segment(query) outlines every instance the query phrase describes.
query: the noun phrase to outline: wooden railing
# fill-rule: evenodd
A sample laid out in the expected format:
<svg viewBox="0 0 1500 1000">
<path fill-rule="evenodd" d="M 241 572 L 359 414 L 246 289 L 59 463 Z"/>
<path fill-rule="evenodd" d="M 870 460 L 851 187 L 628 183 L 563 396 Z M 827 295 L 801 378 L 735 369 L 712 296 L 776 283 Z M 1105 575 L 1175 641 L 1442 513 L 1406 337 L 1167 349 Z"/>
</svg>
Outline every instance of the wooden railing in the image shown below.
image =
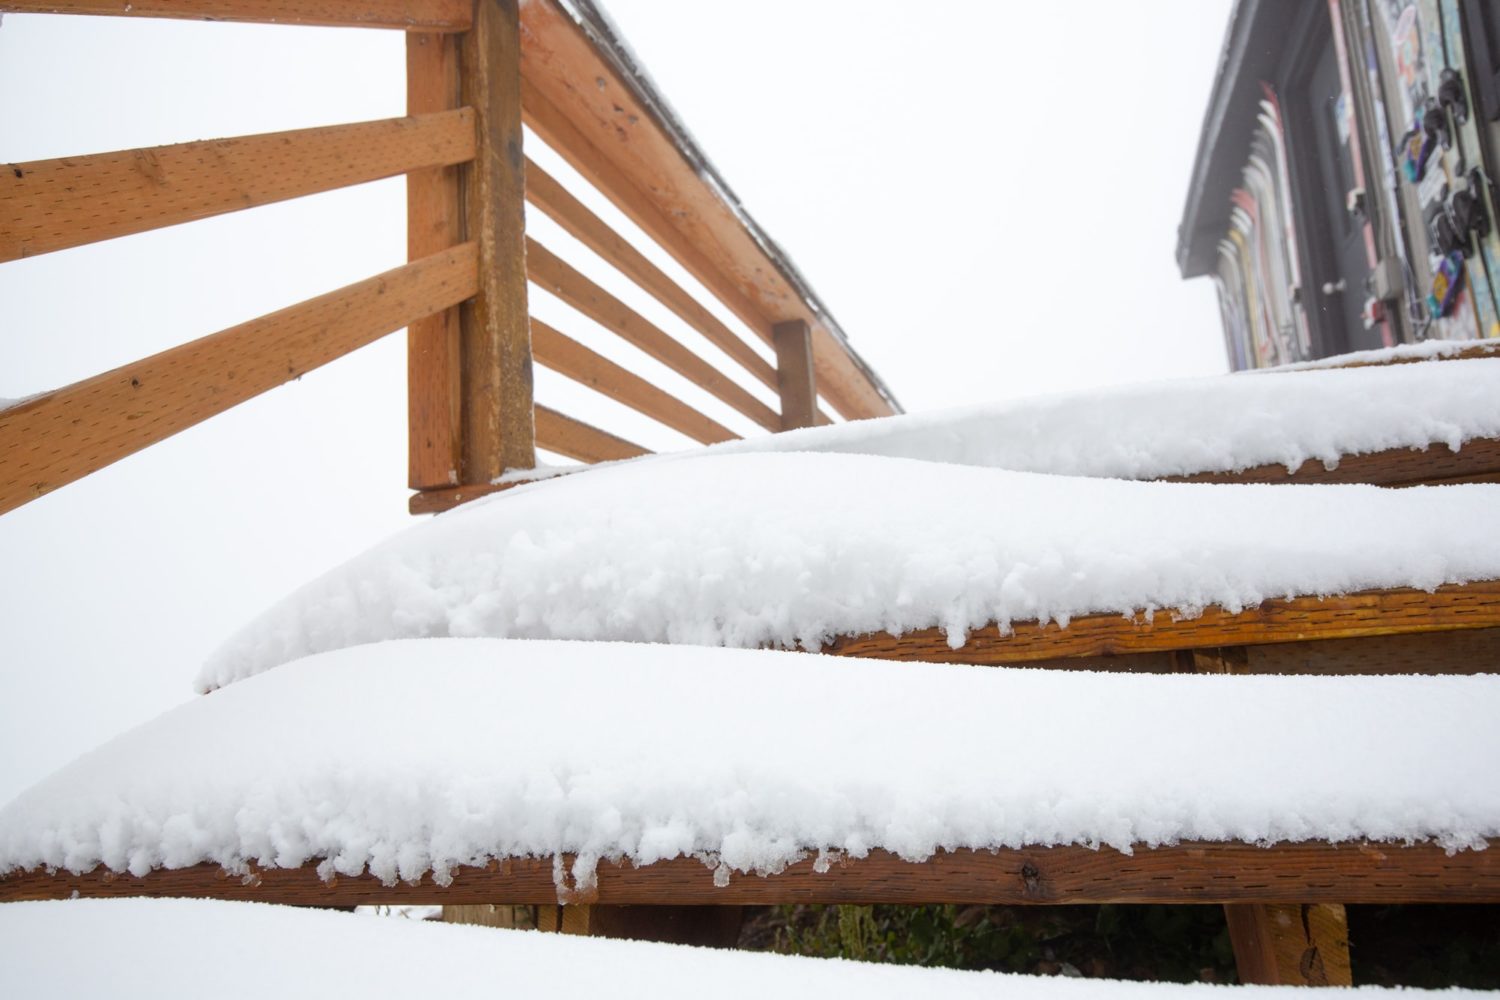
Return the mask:
<svg viewBox="0 0 1500 1000">
<path fill-rule="evenodd" d="M 534 467 L 537 447 L 585 462 L 640 456 L 646 448 L 533 400 L 533 361 L 696 442 L 713 443 L 739 436 L 726 422 L 529 312 L 528 281 L 681 378 L 727 414 L 767 432 L 825 422 L 889 414 L 898 408 L 792 266 L 753 223 L 633 65 L 596 10 L 578 0 L 271 0 L 0 0 L 0 12 L 102 14 L 402 29 L 407 32 L 408 117 L 7 165 L 0 179 L 0 263 L 402 174 L 408 181 L 408 264 L 372 278 L 0 410 L 0 513 L 27 502 L 401 328 L 409 329 L 409 478 L 414 512 L 437 511 L 486 491 L 503 472 Z M 728 360 L 717 365 L 526 232 L 527 202 Z M 524 153 L 523 124 L 672 259 L 723 308 L 710 308 Z"/>
</svg>

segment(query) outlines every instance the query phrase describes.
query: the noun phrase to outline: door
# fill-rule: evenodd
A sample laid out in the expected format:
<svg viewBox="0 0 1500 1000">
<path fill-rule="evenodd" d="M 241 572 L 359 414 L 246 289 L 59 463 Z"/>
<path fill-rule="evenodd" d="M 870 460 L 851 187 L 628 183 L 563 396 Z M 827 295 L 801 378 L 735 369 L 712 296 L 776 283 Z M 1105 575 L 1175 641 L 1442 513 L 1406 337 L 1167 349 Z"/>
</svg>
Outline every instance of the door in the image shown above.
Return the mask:
<svg viewBox="0 0 1500 1000">
<path fill-rule="evenodd" d="M 1294 92 L 1303 102 L 1305 113 L 1299 117 L 1307 134 L 1299 144 L 1304 157 L 1298 177 L 1308 188 L 1301 201 L 1309 207 L 1310 221 L 1321 231 L 1308 241 L 1311 276 L 1303 298 L 1321 335 L 1325 353 L 1384 347 L 1381 330 L 1364 328 L 1363 313 L 1368 294 L 1365 283 L 1370 271 L 1364 236 L 1364 217 L 1349 207 L 1350 194 L 1357 188 L 1350 139 L 1355 120 L 1351 98 L 1342 91 L 1335 46 L 1327 33 L 1302 81 L 1294 86 Z"/>
</svg>

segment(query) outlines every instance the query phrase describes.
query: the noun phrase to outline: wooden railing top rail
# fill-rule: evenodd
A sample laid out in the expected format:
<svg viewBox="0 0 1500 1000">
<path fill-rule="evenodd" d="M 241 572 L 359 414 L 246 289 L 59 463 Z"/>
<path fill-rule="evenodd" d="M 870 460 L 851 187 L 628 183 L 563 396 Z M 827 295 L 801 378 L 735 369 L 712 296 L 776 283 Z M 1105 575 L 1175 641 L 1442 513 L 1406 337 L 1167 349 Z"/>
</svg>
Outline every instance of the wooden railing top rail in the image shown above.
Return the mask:
<svg viewBox="0 0 1500 1000">
<path fill-rule="evenodd" d="M 789 320 L 802 320 L 811 328 L 819 392 L 846 418 L 874 417 L 901 412 L 893 394 L 852 349 L 836 321 L 787 257 L 751 218 L 645 76 L 609 22 L 589 0 L 534 0 L 521 5 L 522 104 L 527 124 L 766 342 L 774 346 L 773 326 Z"/>
<path fill-rule="evenodd" d="M 51 13 L 148 17 L 217 21 L 290 24 L 312 26 L 385 28 L 417 32 L 458 32 L 468 30 L 472 21 L 472 0 L 0 0 L 0 13 Z"/>
</svg>

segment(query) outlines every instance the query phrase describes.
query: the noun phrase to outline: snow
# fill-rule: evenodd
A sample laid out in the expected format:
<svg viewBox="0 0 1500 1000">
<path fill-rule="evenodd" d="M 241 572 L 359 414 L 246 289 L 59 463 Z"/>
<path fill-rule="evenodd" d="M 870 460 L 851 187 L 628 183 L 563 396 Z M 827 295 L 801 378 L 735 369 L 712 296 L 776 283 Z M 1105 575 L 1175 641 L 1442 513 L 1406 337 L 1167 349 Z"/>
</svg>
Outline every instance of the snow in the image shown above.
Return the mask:
<svg viewBox="0 0 1500 1000">
<path fill-rule="evenodd" d="M 1500 533 L 1484 529 L 1500 506 L 1500 485 L 1387 490 L 1365 486 L 1219 486 L 1092 480 L 869 456 L 791 453 L 726 455 L 616 466 L 511 489 L 415 525 L 305 586 L 250 623 L 209 658 L 197 679 L 201 690 L 216 688 L 308 654 L 384 639 L 447 636 L 626 640 L 748 647 L 771 645 L 816 648 L 836 635 L 942 627 L 955 648 L 984 624 L 1169 609 L 1188 616 L 1213 603 L 1236 611 L 1275 596 L 1333 594 L 1369 588 L 1437 585 L 1500 578 Z"/>
<path fill-rule="evenodd" d="M 1500 357 L 1447 364 L 1420 364 L 1294 372 L 1283 371 L 1152 382 L 846 423 L 736 441 L 681 453 L 630 460 L 631 464 L 655 464 L 685 456 L 796 451 L 877 455 L 1063 475 L 1147 479 L 1281 463 L 1292 471 L 1308 458 L 1335 467 L 1342 456 L 1392 449 L 1445 445 L 1454 449 L 1475 438 L 1500 436 Z M 525 472 L 512 472 L 500 481 L 535 478 Z"/>
<path fill-rule="evenodd" d="M 1451 849 L 1478 848 L 1499 833 L 1500 677 L 1309 677 L 1103 674 L 870 661 L 796 653 L 632 644 L 449 639 L 382 643 L 313 657 L 193 700 L 83 756 L 0 809 L 0 871 L 41 868 L 145 872 L 211 862 L 229 868 L 317 865 L 323 877 L 368 871 L 388 883 L 432 873 L 443 884 L 459 866 L 505 857 L 578 855 L 566 881 L 586 889 L 599 858 L 644 864 L 684 856 L 700 858 L 719 879 L 769 871 L 821 851 L 859 856 L 880 847 L 915 862 L 943 849 L 1072 844 L 1132 849 L 1184 840 L 1278 842 L 1314 839 L 1433 840 Z"/>
<path fill-rule="evenodd" d="M 386 919 L 256 904 L 185 900 L 104 900 L 0 905 L 0 989 L 14 996 L 101 996 L 166 1000 L 362 997 L 369 998 L 535 996 L 672 1000 L 712 996 L 729 1000 L 856 996 L 867 1000 L 986 997 L 995 1000 L 1221 1000 L 1239 995 L 1309 997 L 1317 993 L 1304 987 L 1243 987 L 1132 983 L 892 966 Z M 1394 1000 L 1398 991 L 1368 987 L 1338 991 L 1347 1000 Z M 1442 992 L 1444 1000 L 1478 1000 L 1491 994 L 1456 990 Z M 1399 994 L 1407 1000 L 1422 993 L 1408 990 Z"/>
<path fill-rule="evenodd" d="M 1308 371 L 1356 364 L 1375 365 L 1451 358 L 1466 351 L 1481 349 L 1500 350 L 1500 341 L 1450 340 L 1430 340 L 1421 342 L 1347 353 L 1309 361 L 1299 362 L 1263 369 L 1250 369 L 1247 373 Z"/>
</svg>

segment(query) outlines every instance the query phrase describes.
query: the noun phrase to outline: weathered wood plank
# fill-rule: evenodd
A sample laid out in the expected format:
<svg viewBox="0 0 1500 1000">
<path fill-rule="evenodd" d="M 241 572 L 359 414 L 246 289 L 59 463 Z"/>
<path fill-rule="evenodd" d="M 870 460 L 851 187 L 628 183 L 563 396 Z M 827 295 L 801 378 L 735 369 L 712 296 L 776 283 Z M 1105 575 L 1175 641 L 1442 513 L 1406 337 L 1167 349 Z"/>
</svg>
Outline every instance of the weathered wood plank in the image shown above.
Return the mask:
<svg viewBox="0 0 1500 1000">
<path fill-rule="evenodd" d="M 651 453 L 647 449 L 539 404 L 535 408 L 536 433 L 538 446 L 582 462 L 596 462 L 632 458 Z"/>
<path fill-rule="evenodd" d="M 734 875 L 726 886 L 714 886 L 714 873 L 696 859 L 682 858 L 641 867 L 601 862 L 594 890 L 560 892 L 554 883 L 552 858 L 525 858 L 456 870 L 449 886 L 438 886 L 428 877 L 387 887 L 371 875 L 321 882 L 313 865 L 295 869 L 262 869 L 250 875 L 225 874 L 215 865 L 156 871 L 142 878 L 96 871 L 88 874 L 17 872 L 0 875 L 0 902 L 79 897 L 204 897 L 323 906 L 367 904 L 495 904 L 726 905 L 791 903 L 996 904 L 1149 903 L 1375 903 L 1500 902 L 1500 839 L 1485 849 L 1448 853 L 1436 844 L 1304 843 L 1264 847 L 1232 843 L 1189 843 L 1123 854 L 1111 848 L 1051 847 L 941 852 L 922 863 L 911 863 L 884 851 L 836 863 L 821 874 L 810 857 L 773 876 Z"/>
<path fill-rule="evenodd" d="M 527 199 L 581 242 L 659 301 L 706 339 L 723 351 L 769 388 L 777 388 L 776 370 L 727 326 L 548 174 L 527 160 Z"/>
<path fill-rule="evenodd" d="M 473 295 L 477 283 L 475 246 L 463 244 L 316 298 L 0 410 L 0 514 L 29 501 L 316 368 L 374 340 Z"/>
<path fill-rule="evenodd" d="M 460 308 L 454 307 L 413 323 L 408 329 L 408 484 L 417 489 L 458 484 L 462 464 L 461 429 L 462 398 Z M 462 176 L 458 166 L 421 168 L 407 173 L 408 258 L 415 261 L 463 240 Z M 453 35 L 409 33 L 406 46 L 407 106 L 408 115 L 435 113 L 459 106 L 462 97 L 459 70 L 459 39 Z"/>
<path fill-rule="evenodd" d="M 780 416 L 721 372 L 533 239 L 526 240 L 526 263 L 532 280 L 546 290 L 768 430 L 779 430 Z"/>
<path fill-rule="evenodd" d="M 643 379 L 537 319 L 531 321 L 532 348 L 537 362 L 634 409 L 704 444 L 709 444 L 736 439 L 738 435 Z"/>
<path fill-rule="evenodd" d="M 940 629 L 926 629 L 895 636 L 885 633 L 837 638 L 823 649 L 825 653 L 903 660 L 1005 665 L 1044 660 L 1306 641 L 1500 627 L 1500 581 L 1485 581 L 1437 588 L 1433 593 L 1408 588 L 1364 591 L 1339 596 L 1275 599 L 1237 613 L 1210 606 L 1198 618 L 1174 620 L 1169 611 L 1158 611 L 1151 620 L 1106 613 L 1075 617 L 1065 629 L 1053 623 L 1018 622 L 1005 636 L 993 625 L 972 633 L 964 645 L 953 650 Z"/>
<path fill-rule="evenodd" d="M 0 263 L 393 176 L 426 167 L 440 167 L 471 160 L 475 150 L 473 113 L 466 108 L 419 116 L 11 164 L 0 167 Z"/>
<path fill-rule="evenodd" d="M 1353 986 L 1347 920 L 1343 904 L 1335 903 L 1312 904 L 1228 904 L 1224 907 L 1241 984 L 1319 986 Z"/>
<path fill-rule="evenodd" d="M 552 146 L 738 314 L 741 309 L 718 289 L 730 284 L 758 322 L 742 317 L 758 335 L 769 337 L 771 323 L 800 318 L 813 328 L 815 358 L 824 398 L 848 418 L 887 415 L 895 411 L 862 363 L 853 357 L 728 204 L 720 190 L 687 161 L 671 137 L 567 15 L 553 2 L 534 2 L 523 9 L 525 101 L 532 116 L 551 120 L 532 124 Z M 637 215 L 636 207 L 643 198 L 654 210 Z M 684 243 L 694 249 L 688 256 L 678 254 Z M 557 119 L 565 120 L 571 128 L 558 128 Z M 623 188 L 616 179 L 629 180 Z"/>
<path fill-rule="evenodd" d="M 197 20 L 377 28 L 430 32 L 460 32 L 468 29 L 471 22 L 471 0 L 0 0 L 0 13 L 48 13 L 152 17 Z"/>
<path fill-rule="evenodd" d="M 1284 464 L 1259 465 L 1238 472 L 1208 471 L 1189 475 L 1164 477 L 1163 481 L 1207 483 L 1334 484 L 1369 484 L 1391 487 L 1467 482 L 1500 482 L 1500 439 L 1480 438 L 1467 441 L 1456 453 L 1445 444 L 1435 443 L 1424 449 L 1401 448 L 1341 457 L 1336 467 L 1328 470 L 1320 460 L 1306 460 L 1290 474 Z"/>
<path fill-rule="evenodd" d="M 817 392 L 813 359 L 811 332 L 807 324 L 799 319 L 776 324 L 772 332 L 777 359 L 778 388 L 781 410 L 781 430 L 789 430 L 814 426 L 817 421 Z"/>
<path fill-rule="evenodd" d="M 461 72 L 463 103 L 476 109 L 478 148 L 466 180 L 467 234 L 478 243 L 479 291 L 461 310 L 462 394 L 462 482 L 489 482 L 507 470 L 535 467 L 535 442 L 524 219 L 525 180 L 520 95 L 520 44 L 517 0 L 477 0 L 473 28 L 463 36 Z"/>
<path fill-rule="evenodd" d="M 1399 357 L 1380 360 L 1351 360 L 1333 366 L 1340 368 L 1349 368 L 1443 361 L 1468 360 L 1500 356 L 1500 341 L 1492 340 L 1481 340 L 1464 346 L 1452 354 L 1429 357 Z M 1293 371 L 1313 371 L 1327 369 L 1309 368 L 1307 369 L 1293 369 Z"/>
</svg>

